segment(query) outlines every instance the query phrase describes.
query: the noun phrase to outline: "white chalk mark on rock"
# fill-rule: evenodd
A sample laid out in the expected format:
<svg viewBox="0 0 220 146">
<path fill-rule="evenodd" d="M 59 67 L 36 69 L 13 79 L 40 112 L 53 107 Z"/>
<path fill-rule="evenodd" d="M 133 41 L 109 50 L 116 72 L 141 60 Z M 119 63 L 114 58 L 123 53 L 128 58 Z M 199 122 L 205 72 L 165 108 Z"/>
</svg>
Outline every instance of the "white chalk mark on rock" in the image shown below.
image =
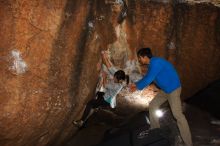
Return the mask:
<svg viewBox="0 0 220 146">
<path fill-rule="evenodd" d="M 17 50 L 12 50 L 11 52 L 11 56 L 13 60 L 12 67 L 11 65 L 9 69 L 13 71 L 14 73 L 18 75 L 22 74 L 26 72 L 28 67 L 27 66 L 26 62 L 22 59 L 20 52 Z"/>
</svg>

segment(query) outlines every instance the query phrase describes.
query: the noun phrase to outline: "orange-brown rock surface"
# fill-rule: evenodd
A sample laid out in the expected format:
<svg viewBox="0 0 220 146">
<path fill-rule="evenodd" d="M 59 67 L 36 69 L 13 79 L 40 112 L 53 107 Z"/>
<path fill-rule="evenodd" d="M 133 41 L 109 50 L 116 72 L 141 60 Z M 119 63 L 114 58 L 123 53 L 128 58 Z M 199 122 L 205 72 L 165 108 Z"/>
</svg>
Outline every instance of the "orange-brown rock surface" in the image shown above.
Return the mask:
<svg viewBox="0 0 220 146">
<path fill-rule="evenodd" d="M 76 128 L 71 124 L 72 120 L 80 118 L 82 110 L 87 101 L 93 97 L 98 77 L 99 69 L 96 64 L 99 62 L 101 49 L 109 49 L 112 55 L 112 61 L 117 65 L 122 67 L 125 60 L 129 58 L 136 48 L 143 47 L 151 47 L 154 54 L 168 59 L 174 63 L 178 70 L 183 84 L 183 98 L 188 97 L 204 87 L 213 81 L 220 78 L 220 51 L 219 47 L 220 43 L 220 9 L 212 4 L 202 3 L 195 4 L 163 2 L 126 0 L 126 6 L 123 6 L 123 1 L 109 0 L 97 0 L 93 1 L 85 0 L 53 0 L 48 1 L 42 0 L 0 0 L 0 94 L 0 145 L 5 146 L 25 146 L 61 145 L 73 134 L 76 132 Z M 126 14 L 120 19 L 122 12 Z"/>
</svg>

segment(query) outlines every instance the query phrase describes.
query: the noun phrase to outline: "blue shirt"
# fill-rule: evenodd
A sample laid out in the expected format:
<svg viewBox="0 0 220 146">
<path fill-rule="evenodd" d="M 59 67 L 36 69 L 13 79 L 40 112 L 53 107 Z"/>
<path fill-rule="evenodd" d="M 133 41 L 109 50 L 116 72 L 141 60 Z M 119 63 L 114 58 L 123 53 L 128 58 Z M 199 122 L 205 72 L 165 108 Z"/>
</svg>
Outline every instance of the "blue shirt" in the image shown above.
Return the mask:
<svg viewBox="0 0 220 146">
<path fill-rule="evenodd" d="M 135 83 L 137 88 L 137 89 L 141 90 L 147 86 L 154 81 L 165 93 L 170 93 L 181 86 L 181 84 L 177 73 L 173 65 L 164 59 L 157 57 L 152 57 L 150 60 L 150 62 L 147 73 L 142 79 Z"/>
</svg>

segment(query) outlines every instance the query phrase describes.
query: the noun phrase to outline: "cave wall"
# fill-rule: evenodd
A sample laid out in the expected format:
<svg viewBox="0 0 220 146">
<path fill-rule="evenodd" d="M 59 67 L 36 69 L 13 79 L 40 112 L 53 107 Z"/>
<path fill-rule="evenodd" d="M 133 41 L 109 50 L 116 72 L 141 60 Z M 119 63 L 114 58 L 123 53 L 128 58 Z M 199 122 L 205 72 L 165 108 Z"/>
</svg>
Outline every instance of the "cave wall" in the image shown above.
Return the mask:
<svg viewBox="0 0 220 146">
<path fill-rule="evenodd" d="M 219 44 L 220 40 L 220 8 L 208 3 L 193 4 L 164 2 L 127 0 L 127 15 L 122 23 L 118 24 L 118 17 L 122 11 L 122 6 L 119 1 L 109 0 L 97 0 L 93 1 L 83 0 L 55 0 L 51 1 L 37 0 L 30 1 L 26 0 L 10 0 L 6 1 L 0 0 L 0 64 L 0 94 L 0 145 L 54 145 L 62 145 L 78 129 L 70 123 L 75 119 L 79 119 L 86 102 L 93 97 L 98 78 L 100 54 L 101 50 L 109 49 L 112 55 L 112 61 L 118 66 L 122 67 L 125 59 L 128 59 L 139 47 L 151 47 L 154 54 L 168 59 L 176 66 L 180 75 L 183 86 L 183 98 L 186 98 L 213 81 L 220 78 L 220 67 L 218 63 L 220 60 Z"/>
<path fill-rule="evenodd" d="M 71 123 L 74 117 L 78 115 L 80 109 L 89 95 L 93 93 L 97 80 L 98 71 L 94 66 L 98 61 L 98 56 L 99 48 L 94 46 L 92 48 L 88 46 L 90 41 L 87 43 L 89 30 L 88 32 L 87 22 L 90 14 L 89 1 L 65 1 L 61 0 L 51 1 L 38 0 L 34 1 L 23 0 L 17 1 L 0 1 L 0 20 L 1 28 L 0 35 L 1 41 L 0 45 L 1 51 L 1 80 L 0 115 L 0 123 L 1 132 L 0 145 L 60 145 L 66 137 L 75 131 Z M 13 52 L 18 55 L 13 56 Z"/>
<path fill-rule="evenodd" d="M 220 59 L 220 51 L 219 47 L 220 41 L 220 11 L 219 7 L 214 7 L 210 4 L 202 4 L 192 5 L 180 4 L 176 6 L 177 17 L 176 36 L 176 64 L 182 80 L 184 90 L 184 96 L 188 97 L 191 96 L 199 90 L 205 88 L 207 85 L 220 78 L 220 67 L 219 63 Z"/>
<path fill-rule="evenodd" d="M 215 7 L 214 4 L 206 3 L 189 4 L 187 3 L 170 3 L 168 2 L 160 3 L 153 1 L 140 1 L 130 0 L 128 3 L 128 15 L 126 19 L 127 39 L 130 49 L 136 49 L 143 47 L 151 47 L 154 55 L 166 58 L 176 66 L 182 82 L 183 88 L 182 98 L 184 99 L 189 97 L 205 87 L 210 83 L 218 79 L 220 75 L 220 67 L 218 64 L 220 58 L 219 45 L 219 22 L 220 13 L 219 7 Z"/>
</svg>

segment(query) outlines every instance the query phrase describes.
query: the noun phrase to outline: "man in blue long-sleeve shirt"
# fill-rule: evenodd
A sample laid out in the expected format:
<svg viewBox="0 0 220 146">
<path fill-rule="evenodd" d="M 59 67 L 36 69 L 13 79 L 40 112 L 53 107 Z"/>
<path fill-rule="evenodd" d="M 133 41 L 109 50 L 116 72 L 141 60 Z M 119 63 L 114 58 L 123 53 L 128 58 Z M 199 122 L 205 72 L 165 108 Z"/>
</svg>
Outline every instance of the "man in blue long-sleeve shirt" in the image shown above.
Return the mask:
<svg viewBox="0 0 220 146">
<path fill-rule="evenodd" d="M 130 91 L 141 90 L 143 89 L 153 82 L 161 89 L 160 91 L 151 102 L 149 105 L 150 120 L 151 124 L 151 128 L 158 128 L 160 127 L 159 120 L 155 113 L 164 102 L 167 101 L 169 102 L 174 118 L 177 120 L 177 124 L 180 131 L 181 136 L 184 142 L 187 146 L 192 146 L 192 142 L 191 135 L 187 120 L 186 119 L 182 112 L 181 101 L 180 97 L 181 91 L 181 84 L 177 73 L 173 65 L 164 59 L 157 57 L 153 57 L 150 48 L 142 48 L 137 52 L 138 60 L 141 64 L 146 65 L 147 63 L 148 67 L 148 70 L 146 75 L 140 80 L 134 84 L 130 85 Z"/>
</svg>

